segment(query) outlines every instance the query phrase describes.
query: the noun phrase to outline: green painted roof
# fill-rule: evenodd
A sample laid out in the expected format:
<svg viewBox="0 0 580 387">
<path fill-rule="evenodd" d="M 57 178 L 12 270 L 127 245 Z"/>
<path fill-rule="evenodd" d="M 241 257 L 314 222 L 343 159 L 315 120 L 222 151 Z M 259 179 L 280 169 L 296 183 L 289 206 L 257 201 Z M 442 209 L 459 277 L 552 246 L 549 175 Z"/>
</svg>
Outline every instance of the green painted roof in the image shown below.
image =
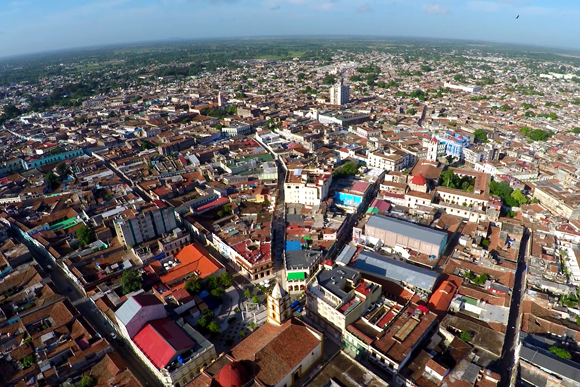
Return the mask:
<svg viewBox="0 0 580 387">
<path fill-rule="evenodd" d="M 289 272 L 291 273 L 287 273 L 287 278 L 288 280 L 292 280 L 305 279 L 306 275 L 306 273 L 304 272 Z"/>
</svg>

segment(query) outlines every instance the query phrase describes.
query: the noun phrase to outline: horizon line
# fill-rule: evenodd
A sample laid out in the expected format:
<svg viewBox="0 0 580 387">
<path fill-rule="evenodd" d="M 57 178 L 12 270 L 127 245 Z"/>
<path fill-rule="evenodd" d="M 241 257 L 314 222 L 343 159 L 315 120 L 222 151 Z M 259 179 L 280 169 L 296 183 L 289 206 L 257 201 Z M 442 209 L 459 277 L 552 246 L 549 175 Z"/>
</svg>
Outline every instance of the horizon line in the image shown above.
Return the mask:
<svg viewBox="0 0 580 387">
<path fill-rule="evenodd" d="M 220 40 L 224 41 L 231 40 L 270 39 L 326 39 L 369 39 L 367 38 L 381 39 L 431 41 L 450 42 L 455 42 L 464 44 L 471 43 L 514 46 L 520 48 L 558 50 L 563 50 L 575 53 L 580 53 L 580 48 L 576 48 L 560 46 L 554 46 L 536 45 L 528 43 L 521 43 L 490 41 L 475 39 L 443 38 L 437 37 L 408 36 L 386 35 L 345 35 L 333 34 L 321 35 L 259 35 L 237 36 L 223 36 L 209 37 L 189 38 L 173 37 L 164 39 L 136 41 L 116 43 L 110 43 L 96 44 L 84 46 L 75 46 L 43 51 L 36 51 L 4 56 L 0 56 L 0 60 L 4 61 L 30 57 L 54 54 L 60 53 L 119 47 L 137 45 L 150 45 L 162 43 L 168 44 L 177 43 L 187 43 Z"/>
</svg>

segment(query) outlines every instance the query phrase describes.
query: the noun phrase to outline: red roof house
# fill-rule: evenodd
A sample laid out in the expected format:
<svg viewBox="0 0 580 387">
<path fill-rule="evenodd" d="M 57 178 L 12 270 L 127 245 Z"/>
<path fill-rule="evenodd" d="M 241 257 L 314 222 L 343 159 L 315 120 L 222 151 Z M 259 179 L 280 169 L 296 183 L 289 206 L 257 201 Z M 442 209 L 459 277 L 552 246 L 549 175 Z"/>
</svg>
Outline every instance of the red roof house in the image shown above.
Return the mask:
<svg viewBox="0 0 580 387">
<path fill-rule="evenodd" d="M 195 346 L 196 344 L 176 323 L 168 318 L 164 318 L 151 321 L 145 325 L 133 339 L 133 341 L 141 350 L 150 361 L 157 367 L 161 369 L 165 367 L 173 361 L 178 355 Z"/>
</svg>

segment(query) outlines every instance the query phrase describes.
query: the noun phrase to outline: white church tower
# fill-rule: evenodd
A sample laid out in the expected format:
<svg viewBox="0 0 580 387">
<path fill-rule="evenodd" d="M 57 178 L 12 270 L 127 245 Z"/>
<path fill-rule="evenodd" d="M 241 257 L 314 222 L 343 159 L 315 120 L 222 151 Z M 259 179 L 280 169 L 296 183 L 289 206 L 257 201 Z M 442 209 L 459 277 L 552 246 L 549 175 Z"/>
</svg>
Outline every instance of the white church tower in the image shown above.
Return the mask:
<svg viewBox="0 0 580 387">
<path fill-rule="evenodd" d="M 437 161 L 438 147 L 438 143 L 437 139 L 433 136 L 428 146 L 427 159 L 429 161 L 433 162 Z"/>
<path fill-rule="evenodd" d="M 267 298 L 268 316 L 268 323 L 279 325 L 283 324 L 286 320 L 290 318 L 292 314 L 290 306 L 290 298 L 287 292 L 282 288 L 277 281 L 270 294 L 269 293 Z"/>
</svg>

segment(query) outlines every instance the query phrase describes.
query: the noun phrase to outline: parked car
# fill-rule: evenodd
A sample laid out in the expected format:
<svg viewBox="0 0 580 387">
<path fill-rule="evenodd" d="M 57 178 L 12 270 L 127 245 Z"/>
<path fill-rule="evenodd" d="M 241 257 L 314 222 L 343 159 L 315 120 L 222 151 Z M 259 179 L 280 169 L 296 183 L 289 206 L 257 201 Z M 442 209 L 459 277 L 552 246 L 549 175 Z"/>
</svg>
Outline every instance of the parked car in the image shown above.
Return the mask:
<svg viewBox="0 0 580 387">
<path fill-rule="evenodd" d="M 303 311 L 303 307 L 301 305 L 296 311 L 297 313 L 301 313 Z"/>
</svg>

